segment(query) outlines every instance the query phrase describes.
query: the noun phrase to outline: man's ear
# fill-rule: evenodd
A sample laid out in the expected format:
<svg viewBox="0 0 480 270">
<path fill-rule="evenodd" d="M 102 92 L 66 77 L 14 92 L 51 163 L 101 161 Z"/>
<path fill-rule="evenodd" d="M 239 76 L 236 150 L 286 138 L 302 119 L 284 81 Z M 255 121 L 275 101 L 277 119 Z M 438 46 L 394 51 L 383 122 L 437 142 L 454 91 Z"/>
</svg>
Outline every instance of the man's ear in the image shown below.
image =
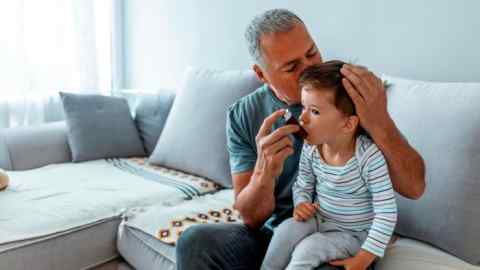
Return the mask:
<svg viewBox="0 0 480 270">
<path fill-rule="evenodd" d="M 263 71 L 259 65 L 258 64 L 254 64 L 252 67 L 258 79 L 262 82 L 268 84 L 268 80 L 265 77 L 265 75 Z"/>
<path fill-rule="evenodd" d="M 352 116 L 347 116 L 344 126 L 345 131 L 350 132 L 354 132 L 359 124 L 359 117 L 356 115 L 350 115 Z"/>
</svg>

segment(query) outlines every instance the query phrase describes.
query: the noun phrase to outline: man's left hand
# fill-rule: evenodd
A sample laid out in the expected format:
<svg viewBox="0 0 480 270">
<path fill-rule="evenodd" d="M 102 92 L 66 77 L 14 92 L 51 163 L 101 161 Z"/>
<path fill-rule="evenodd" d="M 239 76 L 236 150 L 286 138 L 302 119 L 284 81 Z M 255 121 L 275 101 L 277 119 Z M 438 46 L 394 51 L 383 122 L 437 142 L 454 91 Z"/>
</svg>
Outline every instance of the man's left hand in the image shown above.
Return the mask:
<svg viewBox="0 0 480 270">
<path fill-rule="evenodd" d="M 365 270 L 372 264 L 376 257 L 375 255 L 369 252 L 362 249 L 356 254 L 356 256 L 342 260 L 337 260 L 329 262 L 331 265 L 338 266 L 343 266 L 345 270 Z"/>
<path fill-rule="evenodd" d="M 336 266 L 343 266 L 345 270 L 366 270 L 368 266 L 369 265 L 366 265 L 361 261 L 357 259 L 355 258 L 357 257 L 354 257 L 350 258 L 342 260 L 331 261 L 330 264 Z"/>
<path fill-rule="evenodd" d="M 346 64 L 341 68 L 341 72 L 344 77 L 342 80 L 343 85 L 355 104 L 355 108 L 361 124 L 368 132 L 372 134 L 388 126 L 392 121 L 387 110 L 387 102 L 385 90 L 383 83 L 376 75 L 364 67 Z"/>
</svg>

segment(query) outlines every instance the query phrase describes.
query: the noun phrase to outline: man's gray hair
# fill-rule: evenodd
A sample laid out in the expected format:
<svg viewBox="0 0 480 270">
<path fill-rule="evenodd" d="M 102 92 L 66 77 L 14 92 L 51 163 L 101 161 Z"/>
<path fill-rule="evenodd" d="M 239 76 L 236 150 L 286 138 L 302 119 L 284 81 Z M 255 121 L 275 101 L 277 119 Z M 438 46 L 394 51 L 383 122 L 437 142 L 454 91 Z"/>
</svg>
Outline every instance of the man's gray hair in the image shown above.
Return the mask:
<svg viewBox="0 0 480 270">
<path fill-rule="evenodd" d="M 290 11 L 285 9 L 271 9 L 255 17 L 248 26 L 245 33 L 245 37 L 250 55 L 255 62 L 261 65 L 264 64 L 260 41 L 261 37 L 265 34 L 280 32 L 287 32 L 293 29 L 296 24 L 303 22 L 297 15 Z"/>
</svg>

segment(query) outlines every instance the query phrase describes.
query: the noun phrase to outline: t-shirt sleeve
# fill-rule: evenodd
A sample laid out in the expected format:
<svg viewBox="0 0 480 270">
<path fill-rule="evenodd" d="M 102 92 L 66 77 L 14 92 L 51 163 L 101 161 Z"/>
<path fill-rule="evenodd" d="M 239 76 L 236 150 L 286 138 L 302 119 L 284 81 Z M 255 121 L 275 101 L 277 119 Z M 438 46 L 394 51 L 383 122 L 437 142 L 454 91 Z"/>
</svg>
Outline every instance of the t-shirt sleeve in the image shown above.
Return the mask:
<svg viewBox="0 0 480 270">
<path fill-rule="evenodd" d="M 229 162 L 232 175 L 233 174 L 240 173 L 253 170 L 256 162 L 257 155 L 254 148 L 249 141 L 248 134 L 248 128 L 246 119 L 242 119 L 243 115 L 239 113 L 239 108 L 232 105 L 227 112 L 226 130 L 227 142 L 227 148 L 229 155 Z"/>
</svg>

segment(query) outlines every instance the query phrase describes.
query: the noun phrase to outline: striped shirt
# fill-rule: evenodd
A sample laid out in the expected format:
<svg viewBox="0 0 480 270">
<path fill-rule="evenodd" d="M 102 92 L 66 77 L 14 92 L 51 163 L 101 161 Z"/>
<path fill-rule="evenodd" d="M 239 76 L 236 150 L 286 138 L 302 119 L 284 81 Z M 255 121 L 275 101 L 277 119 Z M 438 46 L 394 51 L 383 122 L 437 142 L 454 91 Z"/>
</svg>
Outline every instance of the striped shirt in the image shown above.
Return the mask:
<svg viewBox="0 0 480 270">
<path fill-rule="evenodd" d="M 295 206 L 303 202 L 311 202 L 315 199 L 320 205 L 319 214 L 324 220 L 336 224 L 340 229 L 355 231 L 368 231 L 368 236 L 361 248 L 382 258 L 393 233 L 397 217 L 397 209 L 395 197 L 384 156 L 375 144 L 367 137 L 362 135 L 357 138 L 354 155 L 344 166 L 332 166 L 325 163 L 321 157 L 316 146 L 304 143 L 301 155 L 298 176 L 293 186 L 293 198 Z"/>
</svg>

